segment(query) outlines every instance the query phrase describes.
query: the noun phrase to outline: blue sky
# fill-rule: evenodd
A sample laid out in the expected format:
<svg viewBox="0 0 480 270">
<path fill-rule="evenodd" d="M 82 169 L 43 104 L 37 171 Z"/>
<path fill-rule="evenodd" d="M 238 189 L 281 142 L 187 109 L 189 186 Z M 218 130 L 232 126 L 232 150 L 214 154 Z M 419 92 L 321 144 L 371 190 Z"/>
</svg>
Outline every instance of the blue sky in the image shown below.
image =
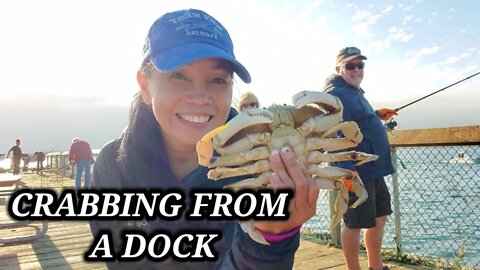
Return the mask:
<svg viewBox="0 0 480 270">
<path fill-rule="evenodd" d="M 67 147 L 72 137 L 82 137 L 91 141 L 95 148 L 118 136 L 126 123 L 129 101 L 137 89 L 135 75 L 141 61 L 141 51 L 145 35 L 151 23 L 163 13 L 177 9 L 190 7 L 203 9 L 223 23 L 233 38 L 236 56 L 250 71 L 253 81 L 248 86 L 237 79 L 235 91 L 236 97 L 245 91 L 254 91 L 265 106 L 275 103 L 290 103 L 291 97 L 300 90 L 322 90 L 324 79 L 334 72 L 336 53 L 344 46 L 358 46 L 367 57 L 364 80 L 362 86 L 374 107 L 398 107 L 480 71 L 480 31 L 478 26 L 480 7 L 475 0 L 385 1 L 257 1 L 253 0 L 233 1 L 171 1 L 167 0 L 103 1 L 86 0 L 82 1 L 27 0 L 23 1 L 3 1 L 0 5 L 0 20 L 2 40 L 0 47 L 0 120 L 3 126 L 0 135 L 0 153 L 7 151 L 17 137 L 22 137 L 26 151 Z M 396 118 L 400 129 L 480 125 L 480 75 L 402 110 Z"/>
</svg>

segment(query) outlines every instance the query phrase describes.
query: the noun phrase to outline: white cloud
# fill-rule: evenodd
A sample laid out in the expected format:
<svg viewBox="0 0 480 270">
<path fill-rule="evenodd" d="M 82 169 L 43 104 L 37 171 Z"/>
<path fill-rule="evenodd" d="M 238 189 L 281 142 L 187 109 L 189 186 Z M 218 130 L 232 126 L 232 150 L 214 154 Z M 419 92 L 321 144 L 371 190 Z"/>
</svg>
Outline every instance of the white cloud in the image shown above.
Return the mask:
<svg viewBox="0 0 480 270">
<path fill-rule="evenodd" d="M 394 6 L 392 5 L 390 5 L 388 6 L 380 12 L 383 14 L 387 14 L 390 13 L 393 9 Z"/>
<path fill-rule="evenodd" d="M 388 29 L 389 34 L 388 38 L 389 38 L 395 41 L 407 42 L 411 40 L 412 39 L 414 35 L 412 34 L 406 34 L 404 28 L 399 28 L 395 26 L 394 26 Z"/>
<path fill-rule="evenodd" d="M 316 0 L 312 1 L 304 3 L 303 4 L 300 9 L 300 13 L 310 13 L 318 9 L 318 7 L 320 7 L 323 2 L 323 0 Z"/>
<path fill-rule="evenodd" d="M 402 23 L 402 25 L 406 25 L 408 22 L 413 20 L 413 15 L 408 15 L 404 17 Z"/>
<path fill-rule="evenodd" d="M 376 51 L 380 51 L 391 47 L 391 43 L 390 39 L 386 38 L 387 39 L 380 40 L 376 40 L 371 43 L 371 47 Z"/>
<path fill-rule="evenodd" d="M 363 10 L 358 10 L 360 11 L 356 11 L 352 19 L 354 22 L 357 21 L 361 21 L 366 18 L 368 18 L 372 15 L 371 14 L 369 11 Z"/>
<path fill-rule="evenodd" d="M 422 48 L 419 50 L 415 52 L 414 51 L 413 57 L 415 58 L 419 58 L 424 56 L 427 55 L 433 54 L 439 51 L 439 47 L 435 45 L 431 47 L 426 47 Z"/>
<path fill-rule="evenodd" d="M 403 42 L 405 43 L 410 41 L 414 36 L 413 34 L 406 34 L 404 28 L 399 28 L 395 26 L 388 28 L 388 34 L 386 38 L 382 39 L 375 40 L 371 42 L 371 47 L 377 51 L 379 51 L 390 48 L 392 46 L 392 42 L 396 41 L 399 42 Z"/>
<path fill-rule="evenodd" d="M 381 14 L 374 15 L 369 12 L 365 10 L 361 10 L 356 12 L 352 19 L 354 23 L 353 29 L 355 33 L 357 39 L 363 39 L 368 36 L 372 36 L 371 32 L 370 31 L 370 27 L 375 25 L 377 22 L 382 16 Z"/>
<path fill-rule="evenodd" d="M 463 54 L 455 56 L 451 56 L 449 57 L 445 60 L 440 63 L 442 64 L 453 64 L 457 62 L 470 56 L 472 54 L 468 53 L 463 53 Z"/>
</svg>

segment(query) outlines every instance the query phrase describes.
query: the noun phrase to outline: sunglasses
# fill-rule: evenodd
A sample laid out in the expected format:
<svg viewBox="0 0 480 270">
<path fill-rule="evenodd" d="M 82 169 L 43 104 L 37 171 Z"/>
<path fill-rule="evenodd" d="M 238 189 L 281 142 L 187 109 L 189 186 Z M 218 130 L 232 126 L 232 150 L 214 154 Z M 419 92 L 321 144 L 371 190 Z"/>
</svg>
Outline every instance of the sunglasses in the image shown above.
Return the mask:
<svg viewBox="0 0 480 270">
<path fill-rule="evenodd" d="M 257 105 L 257 103 L 253 102 L 249 103 L 246 103 L 242 105 L 243 108 L 248 107 L 256 107 Z"/>
<path fill-rule="evenodd" d="M 359 70 L 363 69 L 365 67 L 365 63 L 364 62 L 361 62 L 357 63 L 348 63 L 345 65 L 344 66 L 346 69 L 347 70 L 351 71 L 355 69 L 357 66 Z"/>
</svg>

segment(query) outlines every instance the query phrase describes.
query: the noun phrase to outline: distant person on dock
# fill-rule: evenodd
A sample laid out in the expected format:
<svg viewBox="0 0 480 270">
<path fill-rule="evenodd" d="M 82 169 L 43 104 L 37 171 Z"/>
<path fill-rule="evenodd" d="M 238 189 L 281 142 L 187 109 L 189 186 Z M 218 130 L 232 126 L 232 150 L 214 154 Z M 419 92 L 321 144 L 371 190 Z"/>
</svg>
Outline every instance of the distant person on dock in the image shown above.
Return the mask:
<svg viewBox="0 0 480 270">
<path fill-rule="evenodd" d="M 43 169 L 43 162 L 45 159 L 45 154 L 41 151 L 39 151 L 34 153 L 34 157 L 37 163 L 37 174 L 41 174 L 41 172 Z"/>
<path fill-rule="evenodd" d="M 368 200 L 356 208 L 349 208 L 343 217 L 345 225 L 342 232 L 341 242 L 348 269 L 353 270 L 360 270 L 359 258 L 360 236 L 361 229 L 365 229 L 364 240 L 367 252 L 369 269 L 377 270 L 390 268 L 383 265 L 381 252 L 384 230 L 388 215 L 392 213 L 389 191 L 383 177 L 391 174 L 395 171 L 391 161 L 390 148 L 385 127 L 380 120 L 387 120 L 396 114 L 395 110 L 387 109 L 374 110 L 364 96 L 364 91 L 360 86 L 364 76 L 365 57 L 357 47 L 347 47 L 340 50 L 336 60 L 336 73 L 329 77 L 326 82 L 325 91 L 339 98 L 343 105 L 343 121 L 356 121 L 364 137 L 361 143 L 352 150 L 378 155 L 378 160 L 355 167 L 351 161 L 339 162 L 332 164 L 333 165 L 357 172 L 362 180 L 368 193 Z M 356 197 L 354 193 L 350 193 L 350 202 L 356 201 Z"/>
<path fill-rule="evenodd" d="M 16 139 L 16 142 L 14 146 L 10 148 L 9 152 L 8 150 L 7 158 L 9 158 L 10 154 L 11 153 L 12 153 L 13 169 L 13 173 L 14 175 L 18 175 L 20 172 L 20 162 L 22 158 L 22 151 L 20 147 L 21 141 L 20 139 Z"/>
<path fill-rule="evenodd" d="M 259 100 L 258 99 L 255 94 L 254 94 L 251 92 L 246 92 L 240 97 L 240 101 L 238 106 L 238 110 L 239 112 L 243 111 L 247 109 L 255 108 L 259 108 L 260 106 Z"/>
<path fill-rule="evenodd" d="M 22 153 L 22 158 L 21 158 L 23 162 L 22 172 L 23 170 L 23 172 L 27 172 L 28 171 L 28 167 L 30 160 L 30 155 L 27 153 Z"/>
<path fill-rule="evenodd" d="M 85 189 L 89 188 L 90 182 L 90 168 L 93 161 L 93 154 L 90 145 L 85 141 L 78 138 L 74 138 L 69 152 L 69 160 L 71 164 L 76 166 L 75 181 L 75 187 L 78 191 L 81 187 L 81 182 L 82 174 L 85 173 L 85 178 L 84 187 Z"/>
</svg>

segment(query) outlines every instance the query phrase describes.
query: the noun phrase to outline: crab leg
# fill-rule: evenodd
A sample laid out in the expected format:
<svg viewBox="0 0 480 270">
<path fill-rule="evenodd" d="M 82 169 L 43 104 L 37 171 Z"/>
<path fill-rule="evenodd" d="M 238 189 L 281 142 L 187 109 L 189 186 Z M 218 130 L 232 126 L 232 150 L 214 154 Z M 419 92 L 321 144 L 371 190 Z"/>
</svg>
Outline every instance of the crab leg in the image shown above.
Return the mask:
<svg viewBox="0 0 480 270">
<path fill-rule="evenodd" d="M 237 154 L 218 156 L 212 157 L 211 161 L 210 168 L 214 167 L 229 166 L 237 166 L 242 165 L 248 162 L 263 159 L 267 159 L 270 153 L 267 146 L 255 148 L 254 149 L 244 152 L 243 151 Z"/>
<path fill-rule="evenodd" d="M 261 188 L 267 186 L 270 182 L 270 177 L 272 173 L 269 171 L 268 171 L 261 173 L 258 177 L 254 178 L 250 178 L 231 184 L 225 186 L 225 188 L 228 188 L 236 190 L 247 189 L 256 189 Z"/>
<path fill-rule="evenodd" d="M 306 145 L 307 149 L 318 149 L 324 151 L 333 151 L 345 149 L 350 148 L 357 146 L 357 144 L 351 141 L 346 138 L 326 138 L 322 139 L 318 138 L 307 138 L 306 141 Z"/>
<path fill-rule="evenodd" d="M 344 134 L 346 138 L 356 144 L 360 143 L 363 140 L 363 136 L 357 123 L 353 121 L 346 121 L 348 122 L 343 122 L 326 131 L 324 131 L 326 132 L 319 137 L 321 138 L 334 137 L 336 136 L 336 132 L 340 131 Z"/>
<path fill-rule="evenodd" d="M 346 212 L 348 208 L 349 197 L 348 190 L 341 180 L 339 181 L 327 178 L 318 177 L 314 177 L 315 182 L 316 182 L 320 189 L 335 189 L 339 190 L 339 195 L 336 199 L 335 204 L 335 213 L 332 217 L 330 225 L 330 229 L 332 229 L 341 222 L 343 216 Z"/>
<path fill-rule="evenodd" d="M 368 162 L 377 160 L 379 156 L 360 152 L 354 151 L 335 153 L 323 153 L 319 151 L 309 151 L 307 158 L 308 163 L 316 163 L 316 164 L 324 162 L 334 162 L 351 160 L 352 161 L 360 161 L 354 164 L 358 166 Z"/>
<path fill-rule="evenodd" d="M 205 135 L 198 141 L 196 145 L 196 149 L 198 157 L 198 163 L 203 166 L 208 167 L 210 163 L 210 161 L 213 155 L 213 147 L 212 140 L 216 134 L 229 127 L 227 126 L 229 125 L 223 125 L 209 132 Z"/>
<path fill-rule="evenodd" d="M 222 155 L 231 155 L 247 151 L 259 145 L 267 145 L 270 140 L 271 133 L 254 133 L 252 134 L 248 134 L 244 137 L 228 146 L 220 147 L 216 150 Z"/>
<path fill-rule="evenodd" d="M 338 181 L 345 180 L 351 180 L 353 185 L 354 192 L 358 198 L 352 206 L 350 207 L 355 208 L 361 204 L 367 199 L 368 195 L 359 176 L 355 174 L 351 171 L 346 169 L 336 167 L 332 167 L 328 166 L 324 168 L 314 164 L 308 165 L 308 171 L 313 175 L 322 178 L 330 179 Z"/>
<path fill-rule="evenodd" d="M 253 163 L 254 164 L 234 168 L 220 167 L 213 169 L 208 172 L 208 178 L 212 180 L 217 180 L 230 177 L 237 176 L 253 174 L 264 172 L 270 170 L 270 165 L 268 160 L 260 160 Z"/>
</svg>

